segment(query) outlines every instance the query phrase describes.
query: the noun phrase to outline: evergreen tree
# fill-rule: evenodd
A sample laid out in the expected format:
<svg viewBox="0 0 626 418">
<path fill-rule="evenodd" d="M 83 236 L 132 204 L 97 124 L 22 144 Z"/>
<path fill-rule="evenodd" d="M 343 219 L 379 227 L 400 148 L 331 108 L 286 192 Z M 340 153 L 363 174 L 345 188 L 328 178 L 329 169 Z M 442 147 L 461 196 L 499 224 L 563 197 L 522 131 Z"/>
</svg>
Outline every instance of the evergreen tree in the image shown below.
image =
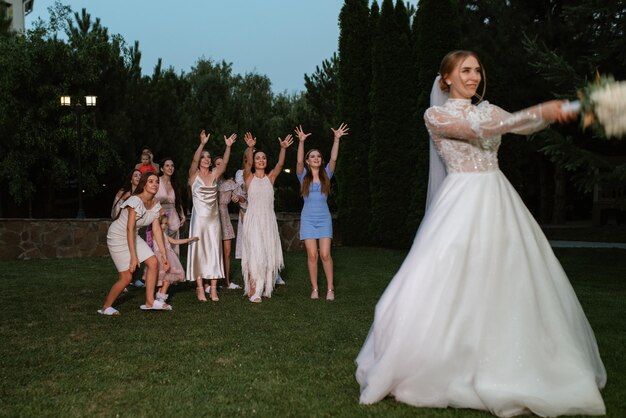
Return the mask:
<svg viewBox="0 0 626 418">
<path fill-rule="evenodd" d="M 521 0 L 505 2 L 484 0 L 480 1 L 462 1 L 464 43 L 477 49 L 489 77 L 487 98 L 508 110 L 514 111 L 545 100 L 562 97 L 572 98 L 575 90 L 594 77 L 596 69 L 623 79 L 626 71 L 624 25 L 626 17 L 626 5 L 624 1 L 608 2 L 593 0 L 580 0 L 569 2 L 528 2 Z M 587 204 L 574 204 L 582 199 L 580 189 L 589 191 L 597 181 L 624 182 L 624 164 L 618 165 L 606 157 L 626 154 L 621 141 L 599 141 L 588 132 L 582 133 L 574 123 L 566 126 L 554 126 L 535 135 L 532 141 L 505 138 L 499 156 L 501 168 L 519 192 L 530 209 L 544 222 L 562 223 L 580 206 L 590 208 L 591 194 L 587 195 Z M 577 216 L 590 216 L 581 211 Z"/>
<path fill-rule="evenodd" d="M 332 147 L 332 139 L 333 135 L 331 129 L 339 124 L 336 120 L 338 87 L 337 82 L 337 74 L 338 58 L 336 54 L 329 60 L 324 60 L 320 69 L 319 65 L 311 76 L 305 75 L 305 83 L 306 91 L 305 96 L 308 107 L 305 115 L 303 115 L 307 121 L 297 122 L 303 124 L 305 131 L 314 133 L 306 142 L 307 149 L 314 148 L 319 149 L 328 161 L 330 151 Z"/>
<path fill-rule="evenodd" d="M 410 203 L 410 190 L 408 186 L 414 176 L 414 169 L 416 150 L 414 123 L 412 123 L 415 106 L 415 92 L 416 78 L 414 72 L 408 15 L 402 0 L 398 0 L 395 6 L 391 0 L 383 0 L 373 45 L 371 101 L 370 106 L 372 117 L 371 131 L 372 135 L 369 156 L 369 178 L 371 198 L 371 214 L 370 229 L 373 241 L 377 244 L 385 246 L 405 246 L 412 237 L 412 233 L 406 229 L 405 222 Z"/>
<path fill-rule="evenodd" d="M 350 128 L 350 135 L 342 142 L 336 174 L 338 189 L 338 223 L 342 239 L 347 244 L 365 244 L 369 242 L 368 227 L 370 220 L 369 209 L 371 204 L 368 180 L 368 154 L 370 142 L 370 128 L 371 120 L 368 106 L 371 80 L 371 28 L 368 4 L 368 0 L 346 0 L 340 13 L 339 20 L 340 29 L 339 44 L 338 86 L 338 120 L 347 123 Z"/>
<path fill-rule="evenodd" d="M 411 185 L 412 193 L 407 194 L 411 199 L 411 204 L 407 219 L 407 228 L 411 233 L 415 233 L 423 215 L 428 185 L 429 157 L 429 137 L 423 119 L 424 112 L 429 107 L 430 93 L 434 79 L 437 74 L 442 58 L 449 52 L 459 48 L 460 40 L 460 19 L 457 12 L 458 8 L 454 0 L 421 0 L 412 23 L 413 49 L 414 64 L 416 68 L 417 84 L 417 95 L 418 99 L 413 119 L 417 131 L 416 138 L 416 155 L 414 181 Z"/>
</svg>

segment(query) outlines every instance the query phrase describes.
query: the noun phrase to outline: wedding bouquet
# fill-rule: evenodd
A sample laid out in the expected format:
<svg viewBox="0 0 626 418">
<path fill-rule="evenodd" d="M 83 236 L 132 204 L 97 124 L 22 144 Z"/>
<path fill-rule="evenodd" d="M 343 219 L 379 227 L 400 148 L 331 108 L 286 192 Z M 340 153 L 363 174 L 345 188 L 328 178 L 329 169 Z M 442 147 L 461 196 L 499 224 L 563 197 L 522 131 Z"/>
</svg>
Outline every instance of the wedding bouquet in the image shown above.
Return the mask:
<svg viewBox="0 0 626 418">
<path fill-rule="evenodd" d="M 596 128 L 607 137 L 619 138 L 626 135 L 626 81 L 615 81 L 613 77 L 609 76 L 601 76 L 597 75 L 596 79 L 578 92 L 579 101 L 574 101 L 565 105 L 564 109 L 572 111 L 580 111 L 582 115 L 581 119 L 583 130 L 591 126 Z"/>
</svg>

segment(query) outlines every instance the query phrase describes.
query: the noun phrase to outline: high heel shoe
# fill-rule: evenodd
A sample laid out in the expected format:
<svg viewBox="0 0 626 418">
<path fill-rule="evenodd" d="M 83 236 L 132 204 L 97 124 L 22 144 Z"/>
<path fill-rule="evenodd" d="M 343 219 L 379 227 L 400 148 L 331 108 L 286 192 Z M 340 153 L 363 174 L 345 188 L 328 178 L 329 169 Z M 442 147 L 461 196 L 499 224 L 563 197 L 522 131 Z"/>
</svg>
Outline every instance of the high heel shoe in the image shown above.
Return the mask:
<svg viewBox="0 0 626 418">
<path fill-rule="evenodd" d="M 310 298 L 315 300 L 319 298 L 318 288 L 314 288 L 311 293 L 311 294 Z"/>
<path fill-rule="evenodd" d="M 211 301 L 216 302 L 220 301 L 219 300 L 219 298 L 217 294 L 217 286 L 211 286 L 211 296 L 210 294 Z M 213 292 L 215 292 L 215 296 L 214 297 Z"/>
<path fill-rule="evenodd" d="M 203 287 L 197 287 L 196 290 L 197 299 L 201 302 L 207 302 L 207 301 Z"/>
</svg>

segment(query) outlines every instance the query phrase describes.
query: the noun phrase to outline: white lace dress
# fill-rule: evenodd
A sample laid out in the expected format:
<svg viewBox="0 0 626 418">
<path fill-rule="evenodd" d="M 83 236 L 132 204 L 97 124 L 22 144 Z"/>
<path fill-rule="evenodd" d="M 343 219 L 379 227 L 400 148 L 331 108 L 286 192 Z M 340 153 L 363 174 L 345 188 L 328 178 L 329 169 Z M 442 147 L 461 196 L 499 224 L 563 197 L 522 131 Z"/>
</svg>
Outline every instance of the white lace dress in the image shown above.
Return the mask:
<svg viewBox="0 0 626 418">
<path fill-rule="evenodd" d="M 257 294 L 261 294 L 266 297 L 271 297 L 276 276 L 283 266 L 283 256 L 280 238 L 274 208 L 274 191 L 272 183 L 267 176 L 260 178 L 253 175 L 247 194 L 248 206 L 243 224 L 242 247 L 242 270 L 245 286 L 245 293 L 250 297 L 250 279 L 254 280 Z"/>
<path fill-rule="evenodd" d="M 605 385 L 606 376 L 594 335 L 570 283 L 544 235 L 516 192 L 498 168 L 497 152 L 502 134 L 509 132 L 528 134 L 547 126 L 541 119 L 539 106 L 512 115 L 486 102 L 476 107 L 467 100 L 449 100 L 444 106 L 428 108 L 425 117 L 427 126 L 448 173 L 425 215 L 408 255 L 376 306 L 374 322 L 358 357 L 356 376 L 361 388 L 360 403 L 372 404 L 390 395 L 400 401 L 416 406 L 484 409 L 503 417 L 531 412 L 543 416 L 570 414 L 602 415 L 606 411 L 599 389 Z"/>
</svg>

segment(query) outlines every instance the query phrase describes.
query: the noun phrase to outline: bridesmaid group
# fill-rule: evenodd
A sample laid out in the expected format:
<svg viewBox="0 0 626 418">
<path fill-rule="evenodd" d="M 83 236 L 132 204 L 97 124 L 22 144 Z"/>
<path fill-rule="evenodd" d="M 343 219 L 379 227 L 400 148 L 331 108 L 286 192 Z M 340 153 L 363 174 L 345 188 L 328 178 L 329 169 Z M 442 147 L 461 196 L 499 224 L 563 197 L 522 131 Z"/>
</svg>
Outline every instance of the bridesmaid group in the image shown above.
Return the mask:
<svg viewBox="0 0 626 418">
<path fill-rule="evenodd" d="M 193 205 L 189 222 L 189 238 L 180 239 L 179 231 L 186 221 L 174 161 L 167 157 L 158 164 L 154 163 L 152 151 L 147 147 L 142 148 L 141 161 L 130 174 L 126 183 L 116 195 L 112 209 L 113 221 L 108 230 L 107 245 L 119 275 L 98 313 L 109 316 L 121 314 L 112 305 L 133 281 L 143 262 L 146 297 L 141 310 L 171 310 L 172 306 L 167 303 L 169 286 L 188 280 L 196 283 L 196 297 L 200 302 L 218 301 L 218 281 L 223 280 L 226 289 L 242 288 L 230 280 L 230 261 L 235 234 L 228 211 L 228 203 L 239 203 L 239 221 L 235 256 L 240 259 L 245 293 L 251 303 L 261 303 L 264 297 L 271 297 L 275 284 L 281 280 L 279 272 L 284 266 L 281 242 L 274 209 L 274 182 L 283 169 L 287 148 L 293 144 L 293 135 L 278 139 L 280 148 L 277 164 L 270 171 L 266 152 L 255 148 L 257 140 L 249 131 L 244 137 L 247 148 L 244 154 L 243 166 L 234 180 L 226 176 L 231 149 L 237 138 L 234 133 L 224 139 L 224 155 L 214 158 L 204 148 L 211 136 L 203 130 L 189 169 L 188 180 Z M 334 300 L 333 265 L 330 251 L 333 234 L 331 216 L 327 203 L 331 179 L 336 165 L 340 139 L 348 133 L 348 126 L 342 123 L 338 129 L 333 129 L 334 140 L 329 163 L 325 165 L 321 152 L 315 148 L 304 154 L 304 142 L 312 134 L 304 132 L 301 126 L 294 129 L 299 141 L 297 171 L 304 203 L 301 216 L 300 239 L 304 241 L 307 253 L 307 264 L 312 288 L 311 299 L 318 299 L 317 266 L 319 253 L 327 282 L 326 300 Z M 185 270 L 179 259 L 179 245 L 189 244 Z M 138 233 L 143 226 L 148 228 L 145 241 Z"/>
</svg>

